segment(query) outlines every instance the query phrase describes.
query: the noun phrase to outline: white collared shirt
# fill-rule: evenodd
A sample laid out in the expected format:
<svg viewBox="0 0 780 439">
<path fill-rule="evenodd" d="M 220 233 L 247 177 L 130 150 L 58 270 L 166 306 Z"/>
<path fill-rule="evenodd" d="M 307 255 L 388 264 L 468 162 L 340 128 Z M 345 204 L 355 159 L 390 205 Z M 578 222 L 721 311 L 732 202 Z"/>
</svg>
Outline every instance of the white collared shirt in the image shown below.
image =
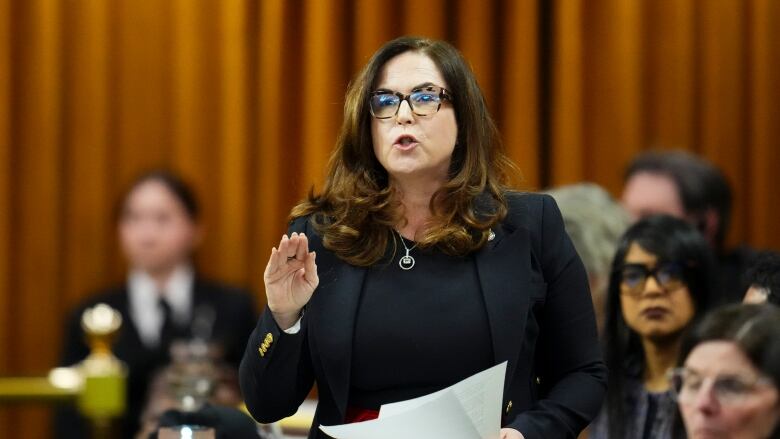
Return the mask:
<svg viewBox="0 0 780 439">
<path fill-rule="evenodd" d="M 181 265 L 175 269 L 167 283 L 161 291 L 152 278 L 146 272 L 139 270 L 131 270 L 128 276 L 127 285 L 129 297 L 129 310 L 130 316 L 137 329 L 142 342 L 149 347 L 154 347 L 158 345 L 164 320 L 164 314 L 158 302 L 161 295 L 170 307 L 174 321 L 178 324 L 183 326 L 190 320 L 193 296 L 194 272 L 190 265 Z"/>
</svg>

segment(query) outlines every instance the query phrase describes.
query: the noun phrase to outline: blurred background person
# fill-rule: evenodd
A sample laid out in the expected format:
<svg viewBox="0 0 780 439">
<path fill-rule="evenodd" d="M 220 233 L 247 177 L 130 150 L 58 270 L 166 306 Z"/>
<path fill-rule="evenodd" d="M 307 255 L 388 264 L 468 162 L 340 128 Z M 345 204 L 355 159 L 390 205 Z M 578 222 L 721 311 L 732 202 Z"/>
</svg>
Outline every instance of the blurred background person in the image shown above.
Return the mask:
<svg viewBox="0 0 780 439">
<path fill-rule="evenodd" d="M 780 306 L 780 253 L 772 251 L 765 251 L 758 254 L 753 264 L 748 270 L 746 274 L 746 281 L 749 285 L 743 301 L 746 303 L 761 303 L 768 302 Z"/>
<path fill-rule="evenodd" d="M 554 188 L 546 191 L 556 200 L 563 217 L 565 228 L 586 268 L 599 331 L 601 334 L 603 327 L 605 298 L 610 277 L 611 264 L 620 238 L 630 224 L 628 215 L 609 193 L 597 184 L 589 183 L 581 183 Z"/>
<path fill-rule="evenodd" d="M 707 310 L 711 288 L 713 261 L 710 247 L 699 232 L 686 221 L 666 215 L 654 215 L 642 219 L 630 227 L 621 239 L 613 263 L 607 298 L 604 334 L 605 360 L 610 372 L 606 402 L 601 413 L 590 429 L 590 439 L 616 439 L 669 438 L 672 431 L 672 422 L 676 407 L 671 394 L 666 372 L 676 364 L 683 331 Z"/>
<path fill-rule="evenodd" d="M 780 439 L 780 393 L 777 386 L 780 381 L 780 309 L 773 306 L 749 304 L 745 305 L 737 304 L 718 309 L 707 315 L 685 338 L 680 352 L 681 366 L 669 373 L 688 439 L 730 438 L 749 439 Z M 676 434 L 681 438 L 686 435 Z"/>
<path fill-rule="evenodd" d="M 127 407 L 121 428 L 124 437 L 132 437 L 139 427 L 139 417 L 153 373 L 169 363 L 171 345 L 178 340 L 197 341 L 221 360 L 232 366 L 233 381 L 248 334 L 255 323 L 255 306 L 252 296 L 246 291 L 200 278 L 193 264 L 192 256 L 201 238 L 202 228 L 199 222 L 199 207 L 194 193 L 180 178 L 164 170 L 155 170 L 142 175 L 135 180 L 119 203 L 117 230 L 123 252 L 129 264 L 126 283 L 101 292 L 91 297 L 73 311 L 65 329 L 60 365 L 70 366 L 84 359 L 89 353 L 80 321 L 83 310 L 98 303 L 106 303 L 121 313 L 124 322 L 112 348 L 114 354 L 128 366 Z M 85 437 L 84 423 L 77 421 L 75 411 L 65 409 L 57 412 L 55 424 L 59 437 Z M 235 392 L 235 403 L 239 403 L 239 393 Z"/>
<path fill-rule="evenodd" d="M 666 214 L 687 220 L 703 234 L 715 252 L 718 264 L 716 285 L 722 302 L 739 302 L 746 286 L 743 276 L 754 256 L 754 252 L 745 246 L 727 250 L 725 242 L 731 220 L 732 192 L 725 175 L 715 166 L 704 159 L 686 151 L 651 151 L 638 155 L 629 165 L 625 173 L 622 203 L 634 221 L 651 214 Z"/>
</svg>

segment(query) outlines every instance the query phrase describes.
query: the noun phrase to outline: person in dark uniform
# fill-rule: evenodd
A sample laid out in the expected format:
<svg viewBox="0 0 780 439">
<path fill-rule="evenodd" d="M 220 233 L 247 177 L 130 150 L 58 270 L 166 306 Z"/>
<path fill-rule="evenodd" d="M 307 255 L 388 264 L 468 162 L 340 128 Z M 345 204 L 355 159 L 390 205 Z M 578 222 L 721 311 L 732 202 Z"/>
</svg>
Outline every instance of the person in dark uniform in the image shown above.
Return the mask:
<svg viewBox="0 0 780 439">
<path fill-rule="evenodd" d="M 70 366 L 84 359 L 89 353 L 80 321 L 83 310 L 98 303 L 106 303 L 121 313 L 123 324 L 112 349 L 115 355 L 128 366 L 127 409 L 122 425 L 123 437 L 133 437 L 139 426 L 139 419 L 152 375 L 159 369 L 168 364 L 171 344 L 177 339 L 205 341 L 221 351 L 223 360 L 237 369 L 250 330 L 256 319 L 254 298 L 247 291 L 204 279 L 198 275 L 193 266 L 191 256 L 200 239 L 199 212 L 195 196 L 186 184 L 173 174 L 159 170 L 144 174 L 133 183 L 121 202 L 118 223 L 119 236 L 124 253 L 130 263 L 126 283 L 91 296 L 74 310 L 66 323 L 60 365 Z M 55 415 L 55 427 L 58 437 L 85 437 L 85 424 L 71 408 L 65 408 Z"/>
<path fill-rule="evenodd" d="M 293 209 L 290 230 L 272 250 L 264 276 L 268 304 L 249 340 L 238 375 L 249 412 L 260 422 L 272 422 L 294 413 L 316 381 L 319 399 L 309 438 L 326 438 L 317 427 L 374 418 L 382 404 L 417 397 L 443 388 L 501 362 L 508 361 L 503 397 L 501 438 L 509 439 L 574 438 L 600 410 L 607 374 L 601 357 L 586 272 L 564 229 L 560 212 L 551 196 L 511 192 L 506 179 L 513 165 L 501 150 L 499 136 L 473 74 L 459 52 L 446 42 L 404 36 L 382 46 L 352 83 L 346 95 L 345 118 L 322 193 L 313 193 Z"/>
</svg>

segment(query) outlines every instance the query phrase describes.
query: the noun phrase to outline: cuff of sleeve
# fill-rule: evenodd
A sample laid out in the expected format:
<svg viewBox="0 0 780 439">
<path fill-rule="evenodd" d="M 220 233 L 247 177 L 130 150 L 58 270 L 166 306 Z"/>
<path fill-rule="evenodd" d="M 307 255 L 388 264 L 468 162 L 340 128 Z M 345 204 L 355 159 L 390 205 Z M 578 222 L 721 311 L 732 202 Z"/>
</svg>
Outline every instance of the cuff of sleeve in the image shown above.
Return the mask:
<svg viewBox="0 0 780 439">
<path fill-rule="evenodd" d="M 294 325 L 287 329 L 283 330 L 283 332 L 290 335 L 299 333 L 301 328 L 301 324 L 303 316 L 303 312 L 302 311 L 301 315 Z"/>
</svg>

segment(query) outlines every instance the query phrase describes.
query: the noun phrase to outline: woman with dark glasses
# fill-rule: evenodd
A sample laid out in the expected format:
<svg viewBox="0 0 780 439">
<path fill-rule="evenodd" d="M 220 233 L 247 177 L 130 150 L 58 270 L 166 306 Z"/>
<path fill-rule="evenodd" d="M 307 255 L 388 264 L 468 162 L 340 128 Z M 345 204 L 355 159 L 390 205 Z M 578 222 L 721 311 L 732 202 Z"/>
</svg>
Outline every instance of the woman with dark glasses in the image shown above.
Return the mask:
<svg viewBox="0 0 780 439">
<path fill-rule="evenodd" d="M 670 371 L 669 377 L 689 439 L 721 438 L 726 439 L 780 439 L 780 392 L 777 387 L 780 382 L 780 309 L 771 304 L 761 305 L 731 305 L 714 311 L 706 316 L 684 340 L 681 351 L 681 366 Z"/>
<path fill-rule="evenodd" d="M 606 303 L 605 334 L 605 360 L 610 371 L 607 398 L 604 409 L 591 428 L 590 439 L 662 439 L 671 437 L 673 415 L 676 407 L 671 394 L 666 372 L 675 365 L 683 332 L 700 315 L 707 309 L 710 296 L 713 260 L 708 244 L 696 229 L 685 221 L 668 216 L 651 216 L 639 221 L 626 231 L 621 240 L 614 261 Z"/>
<path fill-rule="evenodd" d="M 508 176 L 513 167 L 501 147 L 499 136 L 475 77 L 460 53 L 446 42 L 404 36 L 383 45 L 352 82 L 346 96 L 344 119 L 321 193 L 312 193 L 293 209 L 290 230 L 270 252 L 264 279 L 268 305 L 249 341 L 240 369 L 241 385 L 249 411 L 260 421 L 274 421 L 294 413 L 316 381 L 319 401 L 309 438 L 326 438 L 318 426 L 372 419 L 383 404 L 414 398 L 436 391 L 492 366 L 508 361 L 500 413 L 486 414 L 501 422 L 501 439 L 573 439 L 599 411 L 606 383 L 606 370 L 602 361 L 585 270 L 563 227 L 563 220 L 551 197 L 510 191 Z"/>
</svg>

